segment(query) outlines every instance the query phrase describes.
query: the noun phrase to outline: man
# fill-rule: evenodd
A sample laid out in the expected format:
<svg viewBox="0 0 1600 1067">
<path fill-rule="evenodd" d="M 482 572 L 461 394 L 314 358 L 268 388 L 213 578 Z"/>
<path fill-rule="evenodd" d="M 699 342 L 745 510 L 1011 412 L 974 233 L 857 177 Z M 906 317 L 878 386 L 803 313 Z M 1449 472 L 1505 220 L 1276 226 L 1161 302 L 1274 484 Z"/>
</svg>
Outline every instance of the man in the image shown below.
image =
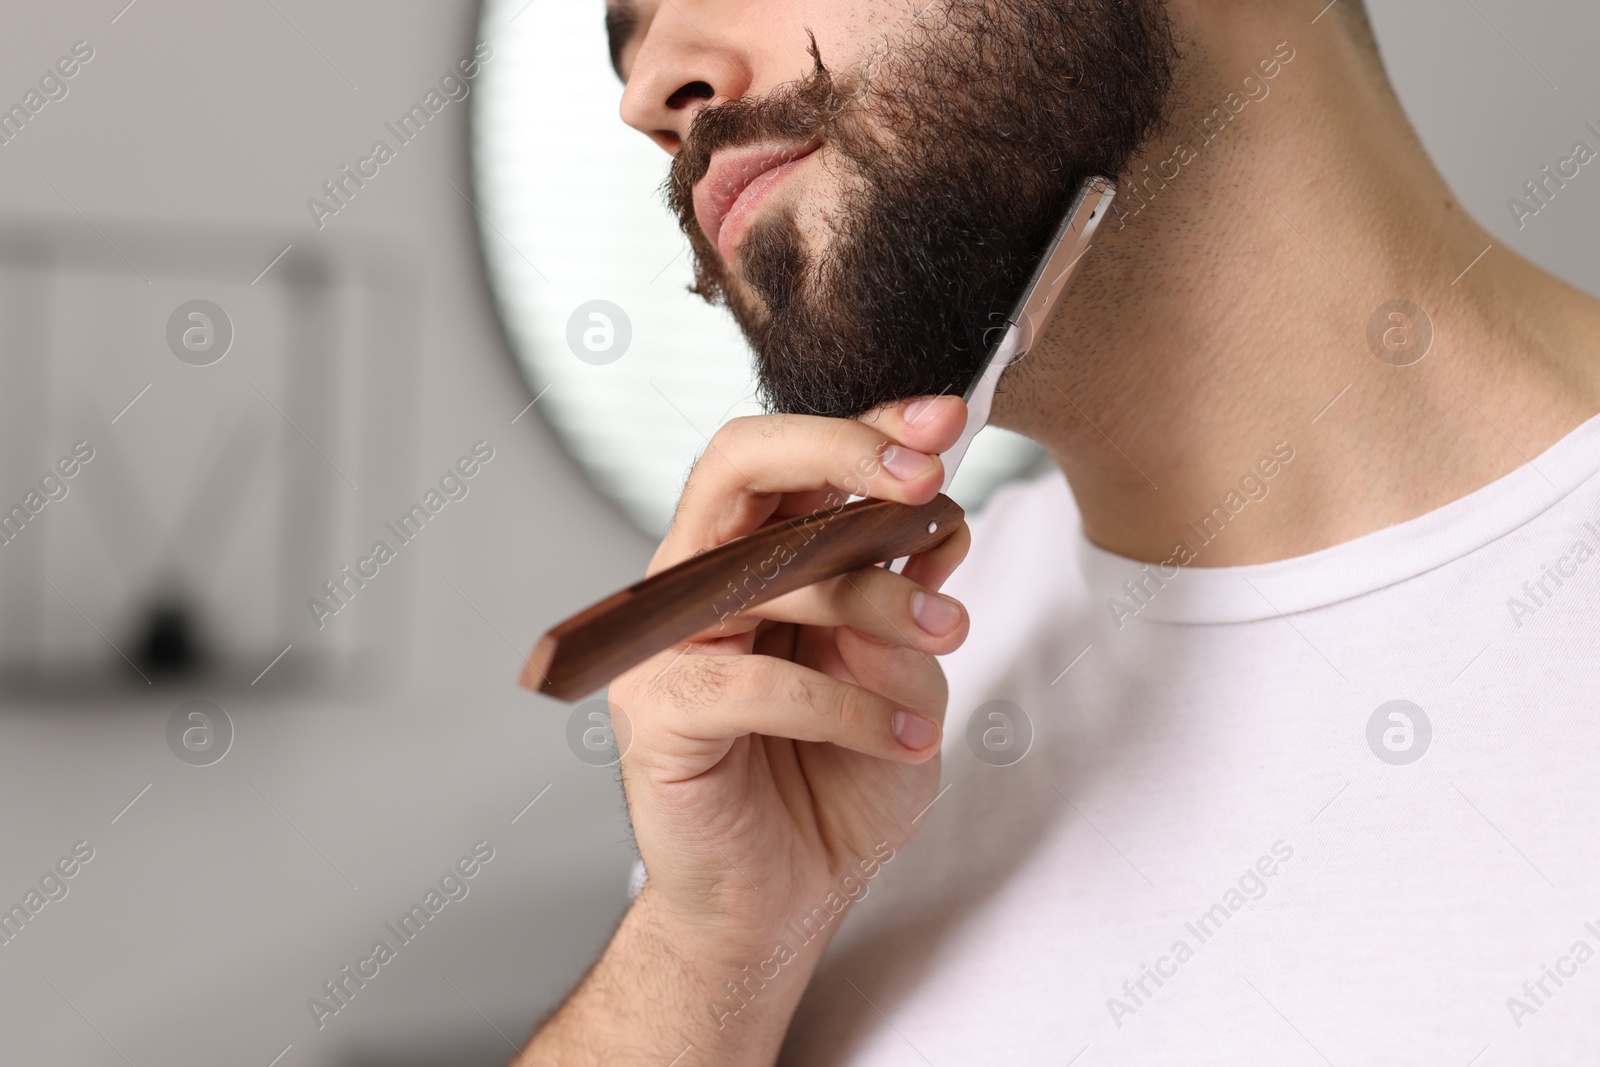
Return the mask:
<svg viewBox="0 0 1600 1067">
<path fill-rule="evenodd" d="M 848 489 L 899 501 L 928 501 L 965 418 L 959 396 L 1079 181 L 1098 172 L 1119 179 L 1116 211 L 1046 338 L 1003 382 L 992 421 L 1040 441 L 1061 472 L 1005 491 L 965 529 L 897 574 L 874 567 L 747 612 L 744 632 L 672 648 L 615 682 L 610 697 L 632 729 L 622 775 L 647 879 L 598 963 L 528 1045 L 528 1062 L 574 1064 L 1429 1064 L 1585 1062 L 1600 1035 L 1600 816 L 1593 769 L 1600 754 L 1592 632 L 1600 554 L 1600 305 L 1497 245 L 1459 208 L 1397 106 L 1360 4 L 1299 0 L 615 0 L 608 13 L 626 120 L 673 154 L 670 195 L 696 251 L 699 292 L 729 305 L 754 345 L 771 415 L 729 423 L 697 464 L 652 572 Z"/>
</svg>

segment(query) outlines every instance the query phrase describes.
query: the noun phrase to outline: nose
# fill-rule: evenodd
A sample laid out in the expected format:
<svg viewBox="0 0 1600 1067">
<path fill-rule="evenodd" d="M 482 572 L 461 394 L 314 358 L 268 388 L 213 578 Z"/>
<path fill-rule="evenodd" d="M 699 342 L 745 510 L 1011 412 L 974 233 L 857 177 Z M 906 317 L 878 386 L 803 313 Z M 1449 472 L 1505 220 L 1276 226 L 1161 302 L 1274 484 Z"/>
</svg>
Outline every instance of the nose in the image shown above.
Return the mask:
<svg viewBox="0 0 1600 1067">
<path fill-rule="evenodd" d="M 644 133 L 670 154 L 676 153 L 699 109 L 709 103 L 740 97 L 748 91 L 752 78 L 747 58 L 730 44 L 715 38 L 715 27 L 702 17 L 690 24 L 674 4 L 665 4 L 656 12 L 634 58 L 620 108 L 623 121 Z"/>
</svg>

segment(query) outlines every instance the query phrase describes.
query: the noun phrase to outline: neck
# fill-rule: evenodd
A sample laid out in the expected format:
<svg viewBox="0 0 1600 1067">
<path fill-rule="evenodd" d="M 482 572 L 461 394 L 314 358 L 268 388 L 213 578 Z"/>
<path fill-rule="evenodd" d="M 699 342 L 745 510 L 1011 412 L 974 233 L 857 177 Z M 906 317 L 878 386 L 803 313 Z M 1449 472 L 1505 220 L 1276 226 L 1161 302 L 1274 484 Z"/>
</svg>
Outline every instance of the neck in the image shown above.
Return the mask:
<svg viewBox="0 0 1600 1067">
<path fill-rule="evenodd" d="M 1073 485 L 1089 539 L 1115 552 L 1150 561 L 1167 560 L 1181 543 L 1195 547 L 1194 565 L 1217 566 L 1262 562 L 1312 552 L 1423 514 L 1516 469 L 1600 410 L 1600 305 L 1512 253 L 1461 210 L 1365 54 L 1327 19 L 1311 27 L 1270 13 L 1239 16 L 1225 41 L 1190 46 L 1182 108 L 1120 183 L 1117 207 L 1049 334 L 1006 378 L 993 421 L 1041 442 Z M 1201 547 L 1188 527 L 1222 505 L 1231 517 L 1224 531 Z M 1396 367 L 1416 354 L 1431 322 L 1432 343 L 1419 362 Z"/>
</svg>

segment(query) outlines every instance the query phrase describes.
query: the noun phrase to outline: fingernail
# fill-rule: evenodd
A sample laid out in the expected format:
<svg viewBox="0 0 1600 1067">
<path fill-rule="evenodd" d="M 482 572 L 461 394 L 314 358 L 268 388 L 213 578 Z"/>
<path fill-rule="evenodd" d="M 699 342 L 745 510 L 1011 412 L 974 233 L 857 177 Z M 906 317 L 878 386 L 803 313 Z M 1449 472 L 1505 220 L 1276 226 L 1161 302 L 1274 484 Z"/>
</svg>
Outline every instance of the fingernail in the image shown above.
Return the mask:
<svg viewBox="0 0 1600 1067">
<path fill-rule="evenodd" d="M 941 403 L 945 398 L 941 396 L 932 396 L 918 399 L 909 403 L 904 410 L 904 417 L 907 423 L 912 426 L 919 426 L 933 417 L 937 412 Z"/>
<path fill-rule="evenodd" d="M 924 453 L 891 445 L 882 453 L 881 462 L 883 467 L 899 480 L 911 480 L 929 470 L 933 462 L 932 457 Z"/>
<path fill-rule="evenodd" d="M 938 739 L 940 731 L 938 726 L 933 721 L 918 713 L 902 710 L 894 712 L 892 719 L 893 730 L 900 743 L 912 751 L 920 751 L 928 747 Z"/>
<path fill-rule="evenodd" d="M 939 595 L 916 591 L 911 596 L 911 613 L 918 626 L 931 635 L 942 636 L 949 633 L 959 625 L 962 617 L 962 610 L 955 601 Z"/>
</svg>

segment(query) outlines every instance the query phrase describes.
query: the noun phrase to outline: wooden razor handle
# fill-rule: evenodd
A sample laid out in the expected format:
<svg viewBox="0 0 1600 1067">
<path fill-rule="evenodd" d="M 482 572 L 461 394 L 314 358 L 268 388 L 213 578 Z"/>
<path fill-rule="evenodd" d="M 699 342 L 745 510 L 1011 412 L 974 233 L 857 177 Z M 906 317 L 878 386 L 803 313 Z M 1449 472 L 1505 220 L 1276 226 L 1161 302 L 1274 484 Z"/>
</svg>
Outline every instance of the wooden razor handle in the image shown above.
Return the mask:
<svg viewBox="0 0 1600 1067">
<path fill-rule="evenodd" d="M 527 656 L 520 685 L 570 702 L 589 694 L 653 655 L 700 632 L 717 628 L 746 608 L 850 571 L 933 548 L 945 539 L 965 517 L 961 507 L 942 493 L 920 507 L 876 499 L 861 499 L 833 511 L 821 509 L 805 517 L 777 522 L 689 559 L 611 595 L 551 628 Z"/>
</svg>

